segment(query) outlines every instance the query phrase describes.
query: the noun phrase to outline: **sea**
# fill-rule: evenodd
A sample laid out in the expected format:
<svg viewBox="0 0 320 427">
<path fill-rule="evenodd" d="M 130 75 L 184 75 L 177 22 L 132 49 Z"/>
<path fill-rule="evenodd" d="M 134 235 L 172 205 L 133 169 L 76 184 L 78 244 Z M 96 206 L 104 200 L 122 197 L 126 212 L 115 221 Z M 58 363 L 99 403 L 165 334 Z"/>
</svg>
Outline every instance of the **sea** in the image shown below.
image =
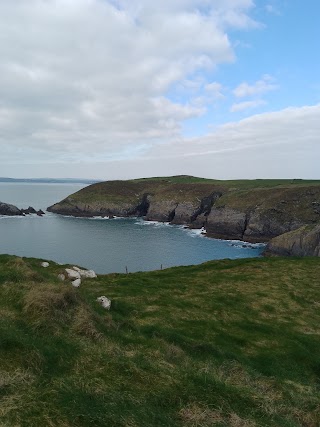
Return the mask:
<svg viewBox="0 0 320 427">
<path fill-rule="evenodd" d="M 62 216 L 48 212 L 42 217 L 32 215 L 21 217 L 12 217 L 0 216 L 0 253 L 51 260 L 63 264 L 71 264 L 94 270 L 100 274 L 157 270 L 175 266 L 199 264 L 210 260 L 230 258 L 229 259 L 260 257 L 264 248 L 264 244 L 247 244 L 243 242 L 208 238 L 199 230 L 191 230 L 182 226 L 152 221 L 145 221 L 140 218 L 78 218 Z M 13 204 L 20 208 L 32 207 L 43 210 L 84 187 L 84 184 L 0 183 L 0 201 Z"/>
</svg>

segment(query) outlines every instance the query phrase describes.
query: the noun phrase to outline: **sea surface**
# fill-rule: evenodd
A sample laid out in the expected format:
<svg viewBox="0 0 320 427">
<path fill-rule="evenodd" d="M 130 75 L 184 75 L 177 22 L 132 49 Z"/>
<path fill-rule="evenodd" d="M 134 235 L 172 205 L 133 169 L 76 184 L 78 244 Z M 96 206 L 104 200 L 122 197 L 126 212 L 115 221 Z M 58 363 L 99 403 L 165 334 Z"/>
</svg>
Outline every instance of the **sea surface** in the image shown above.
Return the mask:
<svg viewBox="0 0 320 427">
<path fill-rule="evenodd" d="M 147 222 L 137 218 L 127 219 L 123 218 L 109 219 L 96 218 L 90 219 L 59 216 L 51 212 L 42 217 L 32 215 L 21 217 L 10 217 L 0 216 L 0 253 L 4 253 L 51 260 L 64 264 L 73 264 L 92 269 L 98 273 L 125 272 L 127 267 L 128 272 L 153 270 L 175 266 L 197 264 L 213 259 L 257 257 L 262 255 L 263 245 L 246 245 L 242 242 L 211 239 L 202 235 L 200 230 L 190 230 L 180 226 L 172 226 L 167 223 Z M 60 184 L 0 183 L 0 201 L 13 204 L 21 208 L 33 207 L 44 210 L 49 206 L 84 187 L 84 184 Z"/>
</svg>

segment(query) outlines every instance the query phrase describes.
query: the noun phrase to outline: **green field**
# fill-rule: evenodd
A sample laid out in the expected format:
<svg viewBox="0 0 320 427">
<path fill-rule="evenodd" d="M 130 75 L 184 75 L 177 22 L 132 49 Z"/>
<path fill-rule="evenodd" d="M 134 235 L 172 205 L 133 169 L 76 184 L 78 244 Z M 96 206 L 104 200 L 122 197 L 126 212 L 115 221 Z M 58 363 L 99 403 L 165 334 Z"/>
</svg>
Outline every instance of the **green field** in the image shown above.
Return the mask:
<svg viewBox="0 0 320 427">
<path fill-rule="evenodd" d="M 215 426 L 252 427 L 257 426 L 318 427 L 320 417 L 320 258 L 272 258 L 214 261 L 199 266 L 179 267 L 161 271 L 123 275 L 113 274 L 85 280 L 79 289 L 73 289 L 69 283 L 58 281 L 57 276 L 65 267 L 51 263 L 48 269 L 41 268 L 39 260 L 0 255 L 0 426 L 117 426 L 126 427 L 183 426 L 190 427 Z M 112 298 L 112 308 L 108 313 L 95 301 L 100 294 Z"/>
</svg>

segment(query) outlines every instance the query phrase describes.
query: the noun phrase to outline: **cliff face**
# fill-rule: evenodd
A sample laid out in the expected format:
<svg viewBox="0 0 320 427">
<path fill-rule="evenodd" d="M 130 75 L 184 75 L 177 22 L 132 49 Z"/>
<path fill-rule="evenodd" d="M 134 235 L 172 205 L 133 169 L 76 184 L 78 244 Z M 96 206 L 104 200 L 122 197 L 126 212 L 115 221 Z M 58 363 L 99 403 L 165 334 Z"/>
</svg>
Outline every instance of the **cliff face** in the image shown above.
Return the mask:
<svg viewBox="0 0 320 427">
<path fill-rule="evenodd" d="M 254 242 L 267 241 L 276 236 L 298 228 L 304 225 L 313 224 L 320 220 L 320 184 L 314 183 L 278 182 L 274 184 L 267 181 L 232 181 L 234 182 L 195 179 L 191 177 L 181 179 L 170 178 L 129 181 L 113 181 L 91 185 L 68 197 L 62 201 L 48 208 L 49 211 L 61 214 L 77 216 L 141 216 L 148 220 L 167 221 L 177 224 L 185 224 L 195 228 L 205 227 L 209 235 L 213 237 L 232 239 L 241 239 Z"/>
<path fill-rule="evenodd" d="M 313 226 L 304 226 L 296 230 L 283 234 L 272 239 L 268 244 L 266 250 L 266 254 L 272 254 L 290 256 L 320 256 L 320 224 L 317 224 Z"/>
<path fill-rule="evenodd" d="M 19 216 L 23 215 L 22 211 L 15 206 L 13 205 L 1 202 L 0 203 L 0 215 L 11 216 Z"/>
</svg>

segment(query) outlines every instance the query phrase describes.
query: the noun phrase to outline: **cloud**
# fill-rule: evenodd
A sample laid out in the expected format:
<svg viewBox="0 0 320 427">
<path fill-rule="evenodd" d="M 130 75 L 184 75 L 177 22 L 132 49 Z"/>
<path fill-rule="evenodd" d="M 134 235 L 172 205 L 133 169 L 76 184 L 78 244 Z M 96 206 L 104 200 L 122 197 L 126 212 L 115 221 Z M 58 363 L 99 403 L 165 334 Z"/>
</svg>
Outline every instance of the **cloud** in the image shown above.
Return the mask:
<svg viewBox="0 0 320 427">
<path fill-rule="evenodd" d="M 292 107 L 280 111 L 254 115 L 241 121 L 228 123 L 218 127 L 214 132 L 203 137 L 191 138 L 181 138 L 162 143 L 139 147 L 139 156 L 133 158 L 131 154 L 121 161 L 98 159 L 75 162 L 68 165 L 68 176 L 87 176 L 102 179 L 118 179 L 135 178 L 143 176 L 162 176 L 180 174 L 189 174 L 220 179 L 261 178 L 298 178 L 319 179 L 319 172 L 318 161 L 320 154 L 319 136 L 320 132 L 320 104 L 312 106 Z M 49 160 L 47 164 L 37 164 L 29 165 L 30 171 L 29 176 L 44 176 L 45 172 L 57 177 L 66 175 L 65 165 L 53 162 Z M 14 170 L 11 165 L 3 165 L 2 172 Z M 17 166 L 15 170 L 17 176 L 21 176 L 21 166 Z"/>
<path fill-rule="evenodd" d="M 238 112 L 250 109 L 253 109 L 266 104 L 266 102 L 262 100 L 255 100 L 251 101 L 246 101 L 239 103 L 234 103 L 230 108 L 230 112 Z"/>
<path fill-rule="evenodd" d="M 280 11 L 273 5 L 271 4 L 267 4 L 265 7 L 266 11 L 271 14 L 277 15 L 281 15 Z"/>
<path fill-rule="evenodd" d="M 223 93 L 224 88 L 223 87 L 220 83 L 216 82 L 212 82 L 205 85 L 205 90 L 209 95 L 210 96 L 215 99 L 221 99 L 225 98 L 224 94 Z"/>
<path fill-rule="evenodd" d="M 233 94 L 238 98 L 259 95 L 278 89 L 278 85 L 274 84 L 274 78 L 267 74 L 261 77 L 262 78 L 251 85 L 246 82 L 242 83 L 233 90 Z"/>
<path fill-rule="evenodd" d="M 155 3 L 145 0 L 22 0 L 15 2 L 4 0 L 0 2 L 0 11 L 2 23 L 0 42 L 0 121 L 1 125 L 0 144 L 3 153 L 0 162 L 16 161 L 23 152 L 23 160 L 44 162 L 53 157 L 58 161 L 77 161 L 81 158 L 120 156 L 122 152 L 136 151 L 130 146 L 141 145 L 180 136 L 182 123 L 186 118 L 197 117 L 205 111 L 204 106 L 196 106 L 187 92 L 183 101 L 172 101 L 168 95 L 169 90 L 183 81 L 193 81 L 196 73 L 200 76 L 221 64 L 234 61 L 234 52 L 228 36 L 229 28 L 251 28 L 255 23 L 248 15 L 254 3 L 248 0 L 164 0 Z"/>
<path fill-rule="evenodd" d="M 187 158 L 193 159 L 198 169 L 197 173 L 201 176 L 201 171 L 206 170 L 203 164 L 201 170 L 201 163 L 205 158 L 207 163 L 211 162 L 210 177 L 219 177 L 216 171 L 229 166 L 228 158 L 245 158 L 246 162 L 234 166 L 234 170 L 224 171 L 223 177 L 253 177 L 252 170 L 257 172 L 257 177 L 261 177 L 261 171 L 253 164 L 252 151 L 265 153 L 263 169 L 265 173 L 270 166 L 270 177 L 284 176 L 283 172 L 290 170 L 292 177 L 308 177 L 319 178 L 318 167 L 311 168 L 315 163 L 314 158 L 318 159 L 320 155 L 319 135 L 320 131 L 320 104 L 312 106 L 292 107 L 276 112 L 258 114 L 237 122 L 228 123 L 220 126 L 212 133 L 202 137 L 180 140 L 170 144 L 160 144 L 154 147 L 148 154 L 150 159 L 155 158 L 161 163 L 161 159 L 175 158 L 178 164 L 183 165 Z M 277 170 L 273 163 L 280 152 L 283 161 L 283 165 L 277 164 Z M 309 164 L 300 160 L 308 158 Z M 267 172 L 264 176 L 268 176 Z"/>
</svg>

